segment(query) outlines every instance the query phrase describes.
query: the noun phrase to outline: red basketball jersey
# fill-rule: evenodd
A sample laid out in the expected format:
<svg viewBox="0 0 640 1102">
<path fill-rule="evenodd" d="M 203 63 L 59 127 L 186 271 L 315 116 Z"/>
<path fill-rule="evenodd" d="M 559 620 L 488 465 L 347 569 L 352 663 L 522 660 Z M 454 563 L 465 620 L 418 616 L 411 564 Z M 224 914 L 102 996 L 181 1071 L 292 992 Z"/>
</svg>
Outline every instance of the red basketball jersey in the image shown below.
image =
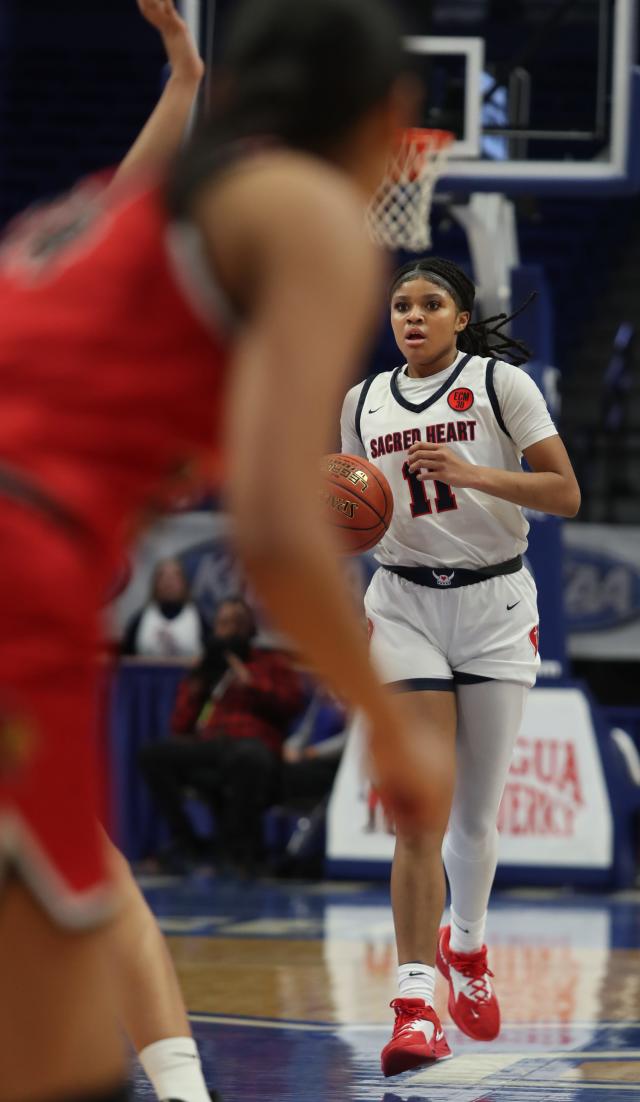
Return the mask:
<svg viewBox="0 0 640 1102">
<path fill-rule="evenodd" d="M 0 250 L 0 466 L 26 474 L 89 530 L 110 560 L 139 517 L 150 510 L 162 489 L 183 473 L 195 457 L 212 452 L 218 439 L 223 378 L 228 356 L 228 334 L 223 304 L 218 300 L 193 227 L 172 223 L 159 184 L 107 190 L 101 180 L 89 180 L 59 202 L 27 214 L 7 234 Z"/>
</svg>

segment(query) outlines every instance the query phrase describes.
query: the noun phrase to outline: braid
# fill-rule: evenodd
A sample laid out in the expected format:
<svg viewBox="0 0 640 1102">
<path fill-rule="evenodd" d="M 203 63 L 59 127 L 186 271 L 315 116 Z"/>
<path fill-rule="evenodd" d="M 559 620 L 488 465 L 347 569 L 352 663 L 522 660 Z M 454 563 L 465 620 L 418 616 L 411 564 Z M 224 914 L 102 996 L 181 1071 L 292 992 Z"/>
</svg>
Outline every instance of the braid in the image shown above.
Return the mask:
<svg viewBox="0 0 640 1102">
<path fill-rule="evenodd" d="M 521 306 L 510 315 L 504 313 L 470 324 L 458 334 L 457 345 L 461 351 L 482 357 L 495 356 L 502 359 L 506 356 L 511 363 L 518 366 L 527 362 L 531 357 L 531 350 L 523 341 L 502 332 L 503 327 L 524 311 L 536 297 L 537 292 L 532 292 Z"/>
<path fill-rule="evenodd" d="M 536 296 L 534 291 L 515 312 L 509 315 L 503 313 L 470 324 L 457 335 L 457 346 L 462 352 L 483 357 L 492 356 L 507 357 L 514 365 L 521 365 L 531 357 L 531 351 L 524 342 L 503 332 L 503 328 L 526 309 Z M 435 257 L 425 257 L 406 263 L 394 273 L 390 288 L 390 298 L 400 285 L 413 279 L 422 277 L 443 287 L 453 298 L 459 310 L 473 313 L 476 289 L 473 283 L 459 266 L 445 258 Z"/>
</svg>

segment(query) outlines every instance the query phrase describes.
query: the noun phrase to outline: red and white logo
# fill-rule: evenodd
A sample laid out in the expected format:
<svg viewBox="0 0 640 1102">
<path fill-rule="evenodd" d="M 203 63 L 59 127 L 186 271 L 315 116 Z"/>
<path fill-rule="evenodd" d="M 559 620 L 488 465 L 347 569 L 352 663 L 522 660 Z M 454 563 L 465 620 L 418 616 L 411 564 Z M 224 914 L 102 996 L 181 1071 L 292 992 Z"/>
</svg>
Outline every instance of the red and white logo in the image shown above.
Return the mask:
<svg viewBox="0 0 640 1102">
<path fill-rule="evenodd" d="M 535 655 L 537 656 L 539 651 L 539 626 L 535 624 L 531 629 L 529 633 L 529 639 L 533 647 Z"/>
<path fill-rule="evenodd" d="M 453 570 L 450 574 L 439 573 L 432 569 L 432 574 L 436 582 L 439 587 L 449 587 L 452 583 L 455 573 Z"/>
<path fill-rule="evenodd" d="M 540 735 L 532 738 L 521 735 L 518 739 L 511 764 L 508 780 L 500 807 L 498 822 L 499 832 L 513 836 L 574 838 L 576 830 L 576 818 L 585 805 L 585 796 L 581 772 L 579 746 L 571 739 Z"/>
<path fill-rule="evenodd" d="M 463 412 L 469 410 L 472 406 L 474 402 L 474 393 L 468 388 L 457 388 L 449 393 L 447 400 L 449 407 L 456 412 Z"/>
</svg>

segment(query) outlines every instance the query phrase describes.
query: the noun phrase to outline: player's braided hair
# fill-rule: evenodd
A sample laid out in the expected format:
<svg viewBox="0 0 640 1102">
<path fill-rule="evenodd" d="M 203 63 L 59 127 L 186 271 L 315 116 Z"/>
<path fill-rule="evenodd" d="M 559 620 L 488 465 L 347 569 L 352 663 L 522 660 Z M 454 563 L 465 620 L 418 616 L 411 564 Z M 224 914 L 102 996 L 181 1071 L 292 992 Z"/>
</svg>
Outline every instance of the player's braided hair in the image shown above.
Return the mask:
<svg viewBox="0 0 640 1102">
<path fill-rule="evenodd" d="M 460 351 L 484 357 L 489 356 L 507 357 L 509 361 L 517 365 L 524 363 L 531 357 L 531 351 L 523 341 L 502 332 L 503 328 L 526 309 L 536 295 L 532 293 L 515 312 L 509 315 L 503 313 L 468 324 L 457 336 L 457 345 Z M 412 279 L 423 277 L 447 290 L 454 300 L 459 310 L 473 313 L 476 289 L 473 283 L 459 266 L 445 258 L 435 257 L 423 257 L 409 262 L 395 271 L 390 288 L 390 298 L 400 285 Z"/>
</svg>

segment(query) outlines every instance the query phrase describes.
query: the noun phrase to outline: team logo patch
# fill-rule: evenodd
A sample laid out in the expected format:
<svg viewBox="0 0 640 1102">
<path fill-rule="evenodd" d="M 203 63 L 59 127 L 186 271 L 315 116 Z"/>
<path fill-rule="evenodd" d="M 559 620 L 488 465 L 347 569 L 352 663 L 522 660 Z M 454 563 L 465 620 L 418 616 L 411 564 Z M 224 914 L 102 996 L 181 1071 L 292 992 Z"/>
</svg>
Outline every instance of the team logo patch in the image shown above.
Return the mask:
<svg viewBox="0 0 640 1102">
<path fill-rule="evenodd" d="M 529 633 L 529 639 L 533 647 L 535 655 L 537 656 L 539 652 L 539 626 L 535 624 L 531 629 Z"/>
<path fill-rule="evenodd" d="M 472 406 L 474 402 L 474 394 L 469 388 L 457 388 L 450 392 L 447 398 L 447 402 L 451 409 L 457 412 L 463 412 L 469 410 Z"/>
<path fill-rule="evenodd" d="M 446 587 L 450 586 L 455 575 L 455 571 L 453 571 L 449 574 L 442 573 L 432 570 L 433 577 L 439 587 Z"/>
</svg>

